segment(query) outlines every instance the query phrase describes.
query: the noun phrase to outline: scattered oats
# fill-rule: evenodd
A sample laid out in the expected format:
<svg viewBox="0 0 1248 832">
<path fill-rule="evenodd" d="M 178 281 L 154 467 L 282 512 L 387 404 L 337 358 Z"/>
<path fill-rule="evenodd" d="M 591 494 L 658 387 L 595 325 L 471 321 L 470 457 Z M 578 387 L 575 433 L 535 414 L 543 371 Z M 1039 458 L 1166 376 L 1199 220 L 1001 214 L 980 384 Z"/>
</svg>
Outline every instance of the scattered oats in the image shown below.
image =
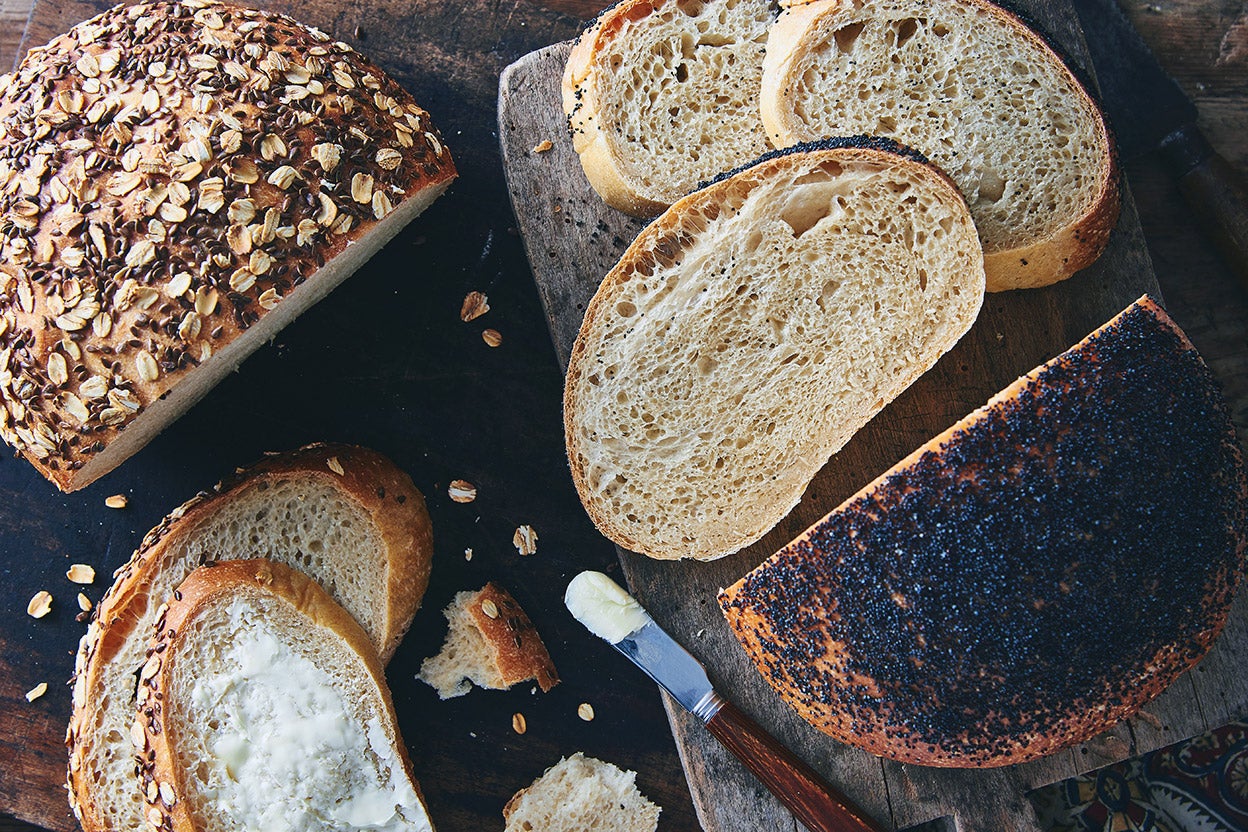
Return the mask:
<svg viewBox="0 0 1248 832">
<path fill-rule="evenodd" d="M 336 456 L 332 456 L 327 459 L 327 465 L 331 471 L 339 475 L 344 475 L 345 471 L 341 464 Z"/>
<path fill-rule="evenodd" d="M 585 702 L 580 704 L 577 709 L 577 716 L 584 721 L 589 722 L 593 720 L 595 716 L 594 709 L 590 703 Z"/>
<path fill-rule="evenodd" d="M 82 585 L 89 585 L 93 583 L 95 578 L 95 572 L 94 568 L 86 564 L 72 564 L 66 574 L 67 579 L 74 583 Z"/>
<path fill-rule="evenodd" d="M 241 293 L 246 292 L 256 284 L 256 276 L 248 269 L 244 267 L 236 270 L 232 273 L 229 282 L 230 287 L 235 291 Z"/>
<path fill-rule="evenodd" d="M 490 328 L 482 331 L 482 337 L 485 343 L 491 347 L 499 347 L 503 340 L 500 332 L 494 329 Z"/>
<path fill-rule="evenodd" d="M 487 599 L 482 602 L 481 607 L 483 613 L 490 619 L 498 619 L 499 611 L 496 605 L 492 600 Z"/>
<path fill-rule="evenodd" d="M 25 697 L 28 702 L 32 702 L 43 696 L 48 691 L 48 684 L 45 682 L 40 682 L 37 686 L 26 693 Z"/>
<path fill-rule="evenodd" d="M 148 383 L 155 382 L 159 376 L 159 367 L 155 359 L 150 353 L 145 350 L 141 350 L 137 355 L 135 361 L 136 370 L 138 375 L 141 380 Z"/>
<path fill-rule="evenodd" d="M 512 718 L 512 726 L 515 733 L 522 735 L 527 731 L 527 721 L 522 713 L 516 712 Z"/>
<path fill-rule="evenodd" d="M 464 549 L 464 555 L 465 561 L 471 561 L 473 558 L 473 549 L 470 547 Z"/>
<path fill-rule="evenodd" d="M 257 275 L 262 275 L 268 272 L 272 266 L 273 262 L 272 257 L 266 252 L 262 250 L 251 251 L 248 266 L 250 271 Z"/>
<path fill-rule="evenodd" d="M 378 165 L 385 170 L 394 170 L 399 166 L 402 160 L 401 154 L 397 149 L 386 147 L 377 151 L 375 158 Z"/>
<path fill-rule="evenodd" d="M 318 191 L 318 196 L 320 203 L 320 210 L 317 215 L 316 220 L 319 224 L 325 227 L 331 227 L 334 223 L 338 215 L 338 210 L 336 204 L 329 195 L 322 191 Z"/>
<path fill-rule="evenodd" d="M 375 219 L 379 220 L 383 219 L 393 211 L 393 204 L 390 198 L 384 191 L 376 190 L 372 196 L 371 205 L 373 214 Z"/>
<path fill-rule="evenodd" d="M 274 288 L 270 287 L 262 293 L 258 300 L 259 305 L 266 310 L 271 310 L 277 306 L 281 300 L 281 296 Z"/>
<path fill-rule="evenodd" d="M 94 606 L 85 593 L 79 592 L 77 596 L 77 601 L 81 611 L 84 612 L 90 612 Z"/>
<path fill-rule="evenodd" d="M 185 294 L 190 288 L 192 280 L 192 275 L 188 272 L 183 271 L 177 274 L 167 282 L 164 288 L 164 293 L 171 298 L 177 298 Z"/>
<path fill-rule="evenodd" d="M 553 148 L 553 142 L 550 140 L 543 140 L 532 148 L 532 153 L 538 154 L 547 152 Z"/>
<path fill-rule="evenodd" d="M 469 503 L 476 499 L 477 493 L 476 487 L 470 482 L 460 479 L 451 481 L 448 491 L 450 497 L 454 502 L 461 503 Z"/>
<path fill-rule="evenodd" d="M 477 291 L 472 291 L 466 295 L 461 306 L 460 316 L 462 321 L 469 322 L 488 312 L 490 308 L 487 297 L 484 293 Z"/>
<path fill-rule="evenodd" d="M 122 494 L 116 494 L 106 498 L 105 504 L 108 508 L 115 509 L 125 509 L 128 505 L 128 499 L 126 495 Z"/>
<path fill-rule="evenodd" d="M 202 286 L 196 291 L 195 300 L 195 311 L 202 317 L 208 317 L 212 315 L 216 308 L 218 300 L 218 290 L 206 286 Z"/>
<path fill-rule="evenodd" d="M 55 385 L 60 386 L 64 384 L 68 381 L 68 369 L 66 361 L 63 355 L 58 352 L 54 352 L 49 355 L 48 360 L 47 373 L 49 381 Z"/>
<path fill-rule="evenodd" d="M 311 153 L 312 157 L 316 160 L 325 173 L 331 172 L 338 166 L 343 150 L 342 146 L 334 143 L 321 143 L 313 146 Z"/>
<path fill-rule="evenodd" d="M 260 146 L 261 157 L 266 161 L 271 161 L 276 158 L 287 156 L 287 147 L 281 137 L 275 134 L 268 134 L 261 139 Z"/>
<path fill-rule="evenodd" d="M 178 329 L 178 337 L 184 342 L 190 342 L 196 339 L 200 334 L 202 327 L 202 320 L 196 312 L 192 311 L 188 311 L 179 324 Z"/>
<path fill-rule="evenodd" d="M 38 619 L 47 615 L 51 610 L 53 600 L 51 594 L 45 590 L 41 590 L 32 597 L 27 607 L 27 612 L 30 617 Z"/>
<path fill-rule="evenodd" d="M 525 524 L 518 527 L 513 536 L 513 544 L 517 549 L 520 555 L 525 556 L 534 554 L 537 550 L 537 545 L 538 536 L 536 532 L 530 525 Z"/>
</svg>

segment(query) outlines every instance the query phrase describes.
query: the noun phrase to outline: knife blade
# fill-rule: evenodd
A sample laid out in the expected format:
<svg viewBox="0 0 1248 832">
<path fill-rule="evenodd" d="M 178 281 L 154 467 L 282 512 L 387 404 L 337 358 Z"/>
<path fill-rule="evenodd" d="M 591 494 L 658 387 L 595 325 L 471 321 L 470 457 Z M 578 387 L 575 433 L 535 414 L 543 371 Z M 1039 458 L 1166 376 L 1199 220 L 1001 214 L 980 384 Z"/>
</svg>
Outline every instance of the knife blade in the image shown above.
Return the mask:
<svg viewBox="0 0 1248 832">
<path fill-rule="evenodd" d="M 633 662 L 706 726 L 811 832 L 883 832 L 882 828 L 736 707 L 724 699 L 713 687 L 703 665 L 661 628 L 633 598 L 606 575 L 588 570 L 575 576 L 565 592 L 565 605 L 577 620 Z"/>
<path fill-rule="evenodd" d="M 1128 159 L 1156 150 L 1176 180 L 1180 190 L 1244 285 L 1248 286 L 1248 190 L 1241 176 L 1214 150 L 1196 125 L 1197 109 L 1173 78 L 1166 73 L 1115 0 L 1072 0 L 1082 24 L 1102 94 L 1102 101 L 1116 136 L 1121 156 Z"/>
</svg>

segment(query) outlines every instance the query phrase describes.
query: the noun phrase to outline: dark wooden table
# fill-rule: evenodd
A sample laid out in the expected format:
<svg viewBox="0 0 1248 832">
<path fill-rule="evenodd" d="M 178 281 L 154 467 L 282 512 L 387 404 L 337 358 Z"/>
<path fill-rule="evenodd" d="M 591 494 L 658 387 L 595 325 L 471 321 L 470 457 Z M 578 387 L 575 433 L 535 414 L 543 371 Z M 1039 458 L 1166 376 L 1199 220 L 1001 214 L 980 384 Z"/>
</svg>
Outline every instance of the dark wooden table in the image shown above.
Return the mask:
<svg viewBox="0 0 1248 832">
<path fill-rule="evenodd" d="M 570 621 L 557 602 L 565 580 L 583 567 L 617 570 L 614 552 L 584 517 L 566 474 L 559 417 L 560 377 L 544 319 L 513 224 L 497 149 L 494 104 L 499 70 L 529 50 L 572 36 L 603 5 L 595 0 L 432 3 L 397 0 L 335 3 L 272 3 L 352 43 L 398 77 L 432 113 L 456 153 L 462 177 L 446 197 L 325 302 L 301 318 L 169 431 L 117 472 L 78 495 L 60 496 L 21 461 L 0 461 L 0 572 L 8 601 L 0 622 L 0 810 L 0 831 L 31 828 L 9 819 L 12 814 L 57 830 L 71 827 L 60 785 L 71 654 L 84 625 L 74 621 L 76 588 L 63 577 L 70 562 L 90 562 L 102 577 L 86 592 L 94 601 L 146 529 L 175 504 L 261 452 L 319 439 L 354 441 L 378 448 L 400 462 L 430 499 L 438 548 L 430 593 L 389 673 L 404 732 L 435 817 L 443 830 L 498 828 L 505 798 L 563 755 L 579 749 L 637 770 L 642 790 L 664 807 L 661 830 L 694 829 L 697 824 L 662 709 L 653 687 Z M 1168 307 L 1221 379 L 1241 430 L 1248 429 L 1248 296 L 1215 256 L 1154 159 L 1125 165 Z M 524 603 L 545 636 L 565 681 L 550 694 L 478 692 L 446 704 L 412 678 L 422 658 L 435 651 L 444 631 L 439 610 L 455 591 L 498 579 Z M 1248 9 L 1238 0 L 1129 1 L 1127 8 L 1144 35 L 1198 104 L 1211 142 L 1241 171 L 1248 170 Z M 5 0 L 0 40 L 1 67 L 26 45 L 35 45 L 102 7 L 82 0 L 37 0 L 24 45 L 11 33 L 21 0 Z M 492 311 L 468 325 L 458 320 L 459 301 L 473 288 L 488 293 Z M 425 49 L 400 52 L 384 36 L 396 26 L 421 26 Z M 510 544 L 513 529 L 528 522 L 539 532 L 538 553 L 522 560 Z M 52 616 L 36 622 L 25 615 L 26 601 L 41 588 L 57 599 Z M 476 482 L 482 495 L 471 505 L 454 504 L 445 492 L 454 477 Z M 107 510 L 103 498 L 119 491 L 131 496 L 128 510 Z M 523 737 L 511 733 L 511 713 L 525 712 L 529 728 Z M 486 326 L 502 332 L 503 344 L 493 350 L 480 339 Z M 29 705 L 22 694 L 46 680 L 50 693 Z M 574 713 L 585 700 L 594 705 L 597 719 L 585 724 Z"/>
</svg>

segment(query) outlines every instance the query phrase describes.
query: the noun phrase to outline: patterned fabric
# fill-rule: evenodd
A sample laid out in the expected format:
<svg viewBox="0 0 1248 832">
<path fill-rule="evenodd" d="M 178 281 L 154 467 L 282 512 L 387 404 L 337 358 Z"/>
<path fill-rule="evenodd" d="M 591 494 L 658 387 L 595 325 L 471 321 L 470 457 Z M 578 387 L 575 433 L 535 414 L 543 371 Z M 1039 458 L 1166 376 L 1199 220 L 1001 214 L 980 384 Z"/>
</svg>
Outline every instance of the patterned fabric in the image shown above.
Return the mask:
<svg viewBox="0 0 1248 832">
<path fill-rule="evenodd" d="M 1037 791 L 1030 795 L 1044 828 L 1054 832 L 1248 832 L 1248 719 L 1230 724 L 1209 733 Z"/>
</svg>

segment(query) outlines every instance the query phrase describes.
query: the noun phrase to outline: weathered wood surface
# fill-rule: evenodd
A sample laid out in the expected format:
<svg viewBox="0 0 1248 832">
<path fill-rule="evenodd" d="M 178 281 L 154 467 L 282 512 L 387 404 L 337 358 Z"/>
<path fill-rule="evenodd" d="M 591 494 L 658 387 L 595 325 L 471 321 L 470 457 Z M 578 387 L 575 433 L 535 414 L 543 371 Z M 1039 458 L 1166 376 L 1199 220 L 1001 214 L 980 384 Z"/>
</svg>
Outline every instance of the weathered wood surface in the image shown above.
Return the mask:
<svg viewBox="0 0 1248 832">
<path fill-rule="evenodd" d="M 100 576 L 85 592 L 94 601 L 146 530 L 172 507 L 263 452 L 319 439 L 360 442 L 388 454 L 407 470 L 430 501 L 436 548 L 430 593 L 388 672 L 402 731 L 440 831 L 501 829 L 505 800 L 564 755 L 580 750 L 638 771 L 640 789 L 663 807 L 662 830 L 694 829 L 693 808 L 657 692 L 568 616 L 560 601 L 565 580 L 581 568 L 619 569 L 613 550 L 585 519 L 566 472 L 559 409 L 562 381 L 506 194 L 496 135 L 497 74 L 505 65 L 535 48 L 573 36 L 593 10 L 570 16 L 533 2 L 316 2 L 271 4 L 356 45 L 412 91 L 441 127 L 462 173 L 450 192 L 356 275 L 262 349 L 178 423 L 118 471 L 81 493 L 63 497 L 19 460 L 0 459 L 0 738 L 0 811 L 61 831 L 72 827 L 62 784 L 72 651 L 86 625 L 75 621 L 77 588 L 64 578 L 69 563 L 92 563 Z M 456 591 L 479 587 L 491 578 L 508 587 L 535 620 L 565 681 L 548 693 L 478 691 L 445 703 L 414 676 L 422 659 L 437 650 L 446 628 L 440 610 Z M 29 42 L 40 43 L 107 5 L 55 0 L 36 4 Z M 470 289 L 488 293 L 491 312 L 467 325 L 458 319 L 461 301 Z M 511 544 L 513 530 L 526 522 L 539 534 L 537 554 L 522 559 Z M 53 614 L 37 622 L 24 614 L 27 601 L 40 588 L 55 595 Z M 470 505 L 452 503 L 445 489 L 454 477 L 476 483 L 480 497 Z M 125 511 L 106 510 L 103 498 L 120 491 L 131 498 Z M 480 337 L 486 326 L 502 332 L 502 346 L 491 350 Z M 50 687 L 43 699 L 27 704 L 23 694 L 44 680 Z M 520 737 L 511 728 L 513 712 L 525 713 L 528 731 Z M 592 703 L 597 718 L 585 723 L 575 713 L 580 702 Z"/>
<path fill-rule="evenodd" d="M 754 670 L 725 627 L 714 601 L 715 590 L 733 581 L 909 451 L 981 403 L 1015 377 L 1071 345 L 1143 292 L 1159 292 L 1130 193 L 1109 250 L 1097 264 L 1064 284 L 1042 290 L 989 296 L 974 330 L 922 380 L 890 406 L 827 465 L 792 514 L 747 552 L 708 564 L 661 564 L 623 551 L 620 556 L 633 591 L 678 638 L 708 662 L 714 679 L 725 693 L 878 819 L 899 828 L 940 817 L 955 817 L 961 830 L 1034 829 L 1035 815 L 1023 794 L 1032 788 L 1195 734 L 1248 710 L 1248 688 L 1241 670 L 1248 637 L 1248 603 L 1241 599 L 1230 627 L 1215 651 L 1197 671 L 1180 679 L 1142 715 L 1079 747 L 1024 766 L 977 772 L 940 770 L 882 761 L 818 735 L 778 700 Z M 511 194 L 561 361 L 565 363 L 585 307 L 599 280 L 643 224 L 604 207 L 587 185 L 563 127 L 557 88 L 568 45 L 557 45 L 525 58 L 504 72 L 500 93 L 500 133 Z M 712 831 L 797 828 L 791 816 L 690 717 L 666 701 L 703 827 Z M 1078 61 L 1086 62 L 1086 47 L 1066 2 L 1044 0 L 1028 4 L 1030 11 Z M 1242 326 L 1229 326 L 1230 341 L 1216 344 L 1232 352 L 1229 383 L 1241 382 L 1246 353 Z M 1218 292 L 1228 291 L 1243 310 L 1242 293 L 1215 276 Z M 1171 307 L 1183 325 L 1189 307 Z M 555 146 L 537 154 L 532 148 L 549 139 Z M 1241 385 L 1235 411 L 1245 413 Z M 1208 355 L 1218 371 L 1220 354 Z M 1188 248 L 1204 246 L 1189 237 Z"/>
</svg>

